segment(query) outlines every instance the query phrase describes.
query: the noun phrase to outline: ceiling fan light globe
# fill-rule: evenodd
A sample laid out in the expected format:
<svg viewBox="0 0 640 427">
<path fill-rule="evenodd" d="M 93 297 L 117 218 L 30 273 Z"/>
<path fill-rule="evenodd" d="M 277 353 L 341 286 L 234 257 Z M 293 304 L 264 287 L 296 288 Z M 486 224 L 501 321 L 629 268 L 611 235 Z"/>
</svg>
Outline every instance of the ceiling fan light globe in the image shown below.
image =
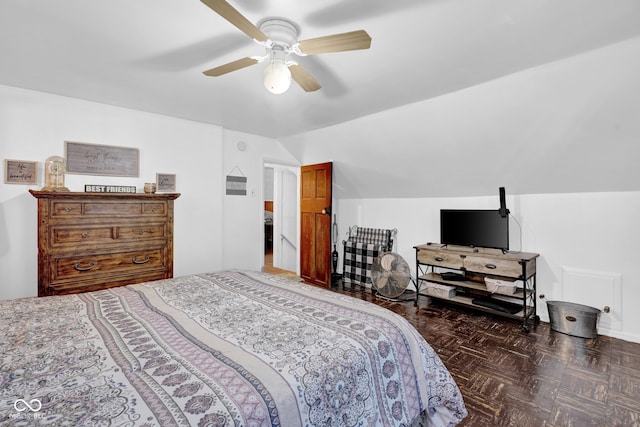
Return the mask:
<svg viewBox="0 0 640 427">
<path fill-rule="evenodd" d="M 267 90 L 274 94 L 281 94 L 287 91 L 291 83 L 291 72 L 285 63 L 281 61 L 272 61 L 266 66 L 264 73 L 264 84 Z"/>
</svg>

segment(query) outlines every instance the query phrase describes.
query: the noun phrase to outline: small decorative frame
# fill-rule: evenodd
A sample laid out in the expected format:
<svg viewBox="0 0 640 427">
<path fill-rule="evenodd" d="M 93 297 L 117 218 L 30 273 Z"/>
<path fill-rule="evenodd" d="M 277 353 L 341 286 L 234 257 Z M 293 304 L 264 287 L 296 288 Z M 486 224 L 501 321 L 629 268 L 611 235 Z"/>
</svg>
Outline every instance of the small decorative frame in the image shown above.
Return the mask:
<svg viewBox="0 0 640 427">
<path fill-rule="evenodd" d="M 229 173 L 226 177 L 226 195 L 234 195 L 247 196 L 247 179 L 242 172 L 240 168 L 236 165 Z M 232 175 L 236 170 L 240 175 Z"/>
<path fill-rule="evenodd" d="M 38 161 L 33 161 L 15 160 L 5 159 L 4 178 L 4 184 L 12 184 L 35 185 L 38 183 Z"/>
<path fill-rule="evenodd" d="M 135 148 L 122 147 L 114 146 L 65 141 L 65 154 L 67 173 L 74 174 L 102 175 L 109 176 L 134 177 L 139 177 L 139 150 Z"/>
<path fill-rule="evenodd" d="M 176 192 L 176 174 L 156 173 L 156 192 Z"/>
</svg>

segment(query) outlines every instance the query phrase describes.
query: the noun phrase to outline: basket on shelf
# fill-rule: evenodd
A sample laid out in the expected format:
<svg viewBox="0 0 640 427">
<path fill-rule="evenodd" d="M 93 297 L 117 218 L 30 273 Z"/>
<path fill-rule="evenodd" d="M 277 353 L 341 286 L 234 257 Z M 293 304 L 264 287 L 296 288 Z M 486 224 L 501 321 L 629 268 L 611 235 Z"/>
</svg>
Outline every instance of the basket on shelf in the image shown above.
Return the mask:
<svg viewBox="0 0 640 427">
<path fill-rule="evenodd" d="M 516 286 L 516 282 L 508 281 L 501 279 L 492 278 L 487 276 L 485 279 L 485 284 L 489 292 L 507 295 L 511 295 L 515 293 L 517 288 Z"/>
<path fill-rule="evenodd" d="M 435 297 L 449 299 L 453 298 L 456 294 L 456 287 L 452 286 L 430 282 L 428 282 L 426 288 L 427 294 Z"/>
</svg>

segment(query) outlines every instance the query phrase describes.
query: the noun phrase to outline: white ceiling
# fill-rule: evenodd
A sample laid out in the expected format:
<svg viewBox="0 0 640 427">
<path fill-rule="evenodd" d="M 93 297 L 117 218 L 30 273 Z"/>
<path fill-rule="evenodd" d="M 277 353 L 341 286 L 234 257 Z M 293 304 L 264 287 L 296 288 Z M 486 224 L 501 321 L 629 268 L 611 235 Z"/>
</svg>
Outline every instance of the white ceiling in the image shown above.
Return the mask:
<svg viewBox="0 0 640 427">
<path fill-rule="evenodd" d="M 0 0 L 0 84 L 36 90 L 209 123 L 244 132 L 280 138 L 334 125 L 395 107 L 457 91 L 521 71 L 640 36 L 640 2 L 636 0 L 398 0 L 345 0 L 339 1 L 281 0 L 277 1 L 233 0 L 229 2 L 254 23 L 268 16 L 280 16 L 293 20 L 301 27 L 301 40 L 364 28 L 372 36 L 372 49 L 299 58 L 299 62 L 323 85 L 319 91 L 307 94 L 294 84 L 285 95 L 270 95 L 262 85 L 263 63 L 216 78 L 203 76 L 202 71 L 247 56 L 262 55 L 262 48 L 198 0 Z"/>
</svg>

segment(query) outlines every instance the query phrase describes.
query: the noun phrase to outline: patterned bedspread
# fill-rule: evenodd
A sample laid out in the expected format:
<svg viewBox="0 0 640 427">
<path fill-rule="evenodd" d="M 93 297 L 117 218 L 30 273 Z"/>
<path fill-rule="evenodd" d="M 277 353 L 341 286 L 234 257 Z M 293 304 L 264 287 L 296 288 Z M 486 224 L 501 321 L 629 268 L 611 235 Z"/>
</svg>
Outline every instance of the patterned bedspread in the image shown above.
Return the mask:
<svg viewBox="0 0 640 427">
<path fill-rule="evenodd" d="M 392 426 L 455 425 L 467 414 L 458 387 L 434 351 L 405 319 L 381 307 L 337 293 L 259 273 L 227 271 L 171 279 L 77 295 L 0 301 L 0 425 L 95 426 Z"/>
</svg>

